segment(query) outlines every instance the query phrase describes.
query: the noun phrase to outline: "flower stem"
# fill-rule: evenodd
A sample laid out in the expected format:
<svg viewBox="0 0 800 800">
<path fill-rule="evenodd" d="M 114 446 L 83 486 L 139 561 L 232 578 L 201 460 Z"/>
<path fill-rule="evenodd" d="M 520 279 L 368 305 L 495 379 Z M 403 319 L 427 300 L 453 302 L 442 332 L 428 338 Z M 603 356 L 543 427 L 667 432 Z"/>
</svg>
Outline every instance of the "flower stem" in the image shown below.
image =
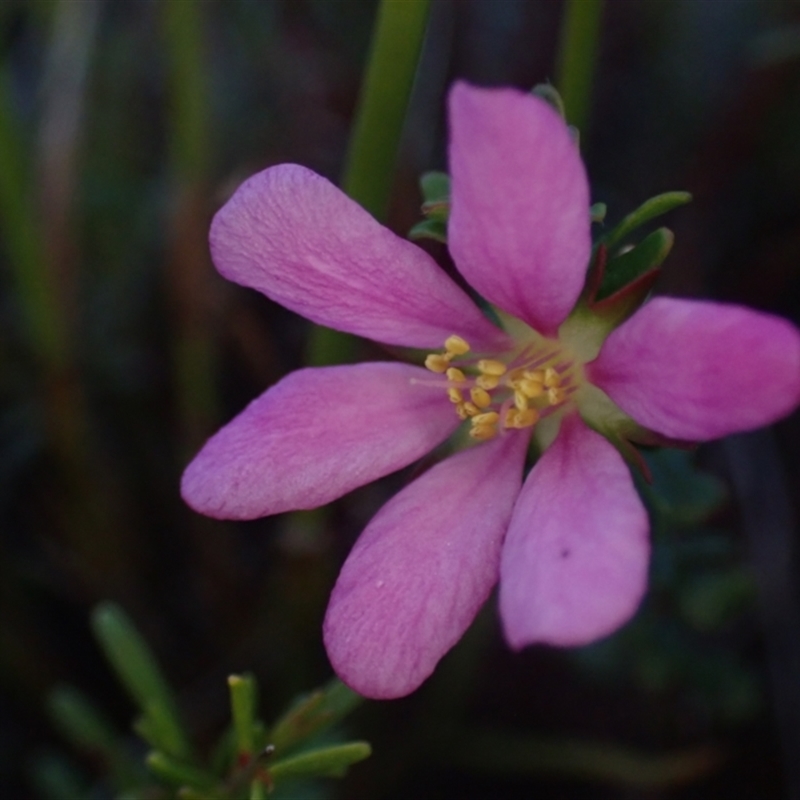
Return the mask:
<svg viewBox="0 0 800 800">
<path fill-rule="evenodd" d="M 588 125 L 593 76 L 595 65 L 602 7 L 602 0 L 567 0 L 561 28 L 556 70 L 556 84 L 565 105 L 567 121 L 583 133 Z"/>
<path fill-rule="evenodd" d="M 388 208 L 396 159 L 405 118 L 424 38 L 430 5 L 429 0 L 381 0 L 377 13 L 368 61 L 362 85 L 342 181 L 344 191 L 382 222 L 385 218 Z M 353 337 L 317 325 L 312 331 L 307 348 L 307 364 L 317 366 L 344 362 L 350 359 L 353 349 Z"/>
</svg>

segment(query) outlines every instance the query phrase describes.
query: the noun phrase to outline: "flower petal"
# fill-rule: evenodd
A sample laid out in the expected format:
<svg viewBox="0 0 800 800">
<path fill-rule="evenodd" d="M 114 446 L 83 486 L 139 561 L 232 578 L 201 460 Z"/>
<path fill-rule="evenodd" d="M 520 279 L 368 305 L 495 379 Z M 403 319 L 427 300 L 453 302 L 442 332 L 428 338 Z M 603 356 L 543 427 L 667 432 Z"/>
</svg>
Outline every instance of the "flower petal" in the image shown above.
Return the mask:
<svg viewBox="0 0 800 800">
<path fill-rule="evenodd" d="M 418 687 L 432 672 L 442 656 L 458 641 L 488 596 L 497 579 L 500 547 L 519 488 L 528 436 L 515 431 L 489 443 L 473 446 L 435 466 L 389 501 L 366 528 L 347 559 L 332 594 L 324 625 L 325 644 L 333 667 L 344 682 L 366 697 L 385 699 L 406 695 Z"/>
<path fill-rule="evenodd" d="M 497 328 L 490 324 L 469 298 L 422 249 L 394 235 L 326 179 L 298 165 L 286 164 L 267 169 L 246 180 L 213 219 L 210 236 L 211 253 L 218 271 L 229 280 L 261 291 L 271 299 L 313 321 L 388 344 L 437 349 L 448 335 L 456 332 L 478 348 L 492 346 L 504 340 Z"/>
<path fill-rule="evenodd" d="M 655 297 L 608 337 L 596 361 L 587 368 L 590 379 L 604 390 L 620 408 L 643 425 L 671 438 L 705 440 L 766 425 L 788 414 L 800 404 L 800 332 L 784 319 L 732 305 Z"/>
<path fill-rule="evenodd" d="M 552 335 L 572 309 L 584 285 L 591 250 L 588 182 L 579 152 L 565 123 L 548 104 L 532 95 L 512 89 L 479 89 L 459 82 L 450 93 L 450 167 L 452 175 L 452 208 L 448 228 L 449 245 L 457 266 L 468 282 L 491 302 L 521 318 L 545 335 Z"/>
<path fill-rule="evenodd" d="M 290 374 L 258 398 L 207 442 L 183 474 L 181 490 L 184 500 L 198 512 L 217 518 L 250 519 L 286 511 L 319 507 L 360 486 L 403 467 L 424 455 L 453 432 L 459 422 L 444 390 L 426 370 L 404 364 L 368 363 L 359 365 L 304 369 Z"/>
<path fill-rule="evenodd" d="M 649 556 L 648 519 L 628 470 L 620 455 L 603 437 L 586 427 L 576 414 L 563 420 L 559 435 L 529 474 L 515 507 L 502 555 L 500 587 L 500 609 L 508 644 L 517 649 L 538 641 L 561 646 L 581 645 L 607 635 L 625 623 L 635 612 L 646 589 Z"/>
</svg>

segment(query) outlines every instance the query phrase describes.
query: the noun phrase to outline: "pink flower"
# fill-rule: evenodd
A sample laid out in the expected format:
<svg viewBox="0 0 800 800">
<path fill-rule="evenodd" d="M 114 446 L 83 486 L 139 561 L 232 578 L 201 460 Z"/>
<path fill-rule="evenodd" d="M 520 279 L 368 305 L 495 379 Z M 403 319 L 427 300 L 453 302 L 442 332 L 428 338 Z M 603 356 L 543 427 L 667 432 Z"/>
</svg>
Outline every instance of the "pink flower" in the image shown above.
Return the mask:
<svg viewBox="0 0 800 800">
<path fill-rule="evenodd" d="M 464 632 L 498 581 L 504 634 L 514 649 L 536 642 L 576 646 L 609 634 L 633 615 L 645 591 L 649 556 L 648 519 L 621 454 L 598 430 L 620 445 L 635 422 L 666 437 L 699 441 L 763 425 L 786 415 L 800 403 L 800 335 L 788 322 L 739 307 L 664 298 L 653 299 L 609 335 L 572 311 L 583 289 L 591 252 L 588 181 L 575 144 L 560 117 L 538 98 L 510 89 L 486 90 L 458 84 L 450 94 L 452 209 L 448 230 L 450 250 L 462 277 L 504 314 L 505 332 L 489 322 L 469 297 L 418 247 L 394 235 L 326 180 L 298 165 L 275 166 L 248 179 L 216 216 L 210 234 L 215 266 L 230 280 L 256 289 L 310 320 L 388 344 L 436 351 L 427 358 L 428 369 L 396 362 L 299 370 L 278 382 L 209 440 L 185 472 L 181 492 L 191 507 L 214 518 L 246 519 L 319 506 L 417 460 L 464 425 L 473 443 L 431 468 L 387 503 L 366 528 L 340 572 L 325 619 L 324 638 L 332 664 L 345 683 L 370 698 L 393 698 L 414 691 Z M 545 450 L 523 483 L 523 467 L 532 432 Z"/>
</svg>

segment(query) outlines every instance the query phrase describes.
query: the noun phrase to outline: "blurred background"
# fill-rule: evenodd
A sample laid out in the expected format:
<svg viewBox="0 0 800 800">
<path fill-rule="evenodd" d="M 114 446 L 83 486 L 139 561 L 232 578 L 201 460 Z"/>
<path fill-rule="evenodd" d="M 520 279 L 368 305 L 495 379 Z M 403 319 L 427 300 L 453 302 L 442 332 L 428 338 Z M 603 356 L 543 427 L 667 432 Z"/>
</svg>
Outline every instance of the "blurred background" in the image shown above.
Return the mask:
<svg viewBox="0 0 800 800">
<path fill-rule="evenodd" d="M 0 791 L 7 798 L 48 797 L 47 765 L 64 764 L 95 799 L 115 796 L 104 763 L 61 737 L 47 709 L 47 694 L 65 682 L 84 691 L 122 731 L 135 712 L 91 635 L 88 614 L 102 599 L 119 602 L 147 638 L 175 689 L 182 713 L 200 748 L 209 747 L 229 718 L 226 675 L 249 668 L 261 682 L 263 715 L 272 719 L 295 697 L 332 677 L 319 634 L 322 615 L 340 564 L 364 524 L 415 468 L 357 491 L 325 510 L 235 524 L 202 519 L 183 506 L 177 491 L 182 469 L 207 436 L 281 376 L 305 363 L 381 356 L 374 344 L 336 341 L 256 293 L 226 283 L 214 273 L 206 248 L 209 218 L 246 176 L 273 163 L 299 162 L 338 182 L 342 176 L 378 4 L 369 0 L 4 0 L 0 1 Z M 363 704 L 345 723 L 347 734 L 372 741 L 375 753 L 340 782 L 315 783 L 293 796 L 329 798 L 754 798 L 800 798 L 800 617 L 796 544 L 800 514 L 800 414 L 774 427 L 688 452 L 648 453 L 655 483 L 641 488 L 652 517 L 655 550 L 650 593 L 636 620 L 609 640 L 574 652 L 535 647 L 515 656 L 500 637 L 494 599 L 422 689 L 403 701 Z M 609 0 L 602 4 L 591 94 L 580 136 L 595 201 L 606 202 L 612 224 L 655 193 L 679 189 L 692 191 L 695 201 L 664 218 L 678 238 L 656 291 L 747 304 L 800 322 L 800 2 L 796 0 Z M 565 4 L 556 0 L 433 0 L 393 177 L 387 224 L 402 236 L 420 219 L 419 175 L 446 166 L 445 92 L 454 79 L 524 88 L 555 79 Z M 444 246 L 424 245 L 447 266 Z"/>
</svg>

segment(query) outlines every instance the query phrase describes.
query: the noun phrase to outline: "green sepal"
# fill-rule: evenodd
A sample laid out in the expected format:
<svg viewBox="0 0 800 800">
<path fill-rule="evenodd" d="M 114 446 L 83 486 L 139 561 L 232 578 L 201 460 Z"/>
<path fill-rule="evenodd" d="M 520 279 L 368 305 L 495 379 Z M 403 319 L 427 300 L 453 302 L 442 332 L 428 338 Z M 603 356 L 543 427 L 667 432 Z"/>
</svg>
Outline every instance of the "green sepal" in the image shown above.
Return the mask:
<svg viewBox="0 0 800 800">
<path fill-rule="evenodd" d="M 347 769 L 353 764 L 366 759 L 371 753 L 371 746 L 366 742 L 351 742 L 346 744 L 310 750 L 276 762 L 268 769 L 272 778 L 276 783 L 289 778 L 311 777 L 316 776 L 341 777 L 346 774 Z"/>
<path fill-rule="evenodd" d="M 447 223 L 450 211 L 450 179 L 448 174 L 440 171 L 431 171 L 423 174 L 420 179 L 420 189 L 423 197 L 422 212 L 426 219 L 413 226 L 409 233 L 409 239 L 416 240 L 428 238 L 443 243 L 447 243 Z"/>
<path fill-rule="evenodd" d="M 95 636 L 120 680 L 143 713 L 142 727 L 147 733 L 148 741 L 176 758 L 190 758 L 191 747 L 181 724 L 173 695 L 150 649 L 129 618 L 117 604 L 106 602 L 98 605 L 92 612 L 91 621 Z"/>
<path fill-rule="evenodd" d="M 411 240 L 430 239 L 446 244 L 447 242 L 447 228 L 446 223 L 438 219 L 426 219 L 414 225 L 410 230 L 408 235 Z"/>
<path fill-rule="evenodd" d="M 563 100 L 557 89 L 551 83 L 541 83 L 534 86 L 531 92 L 534 96 L 538 97 L 546 102 L 566 121 L 566 112 Z"/>
<path fill-rule="evenodd" d="M 607 204 L 600 202 L 593 204 L 590 208 L 590 218 L 593 223 L 602 223 L 605 219 L 607 212 Z"/>
<path fill-rule="evenodd" d="M 649 465 L 635 445 L 642 445 L 650 447 L 668 447 L 689 448 L 694 447 L 694 443 L 670 438 L 646 428 L 638 423 L 620 409 L 605 392 L 593 384 L 588 383 L 581 387 L 578 405 L 580 416 L 588 426 L 603 436 L 615 447 L 626 462 L 638 471 L 647 483 L 652 483 L 653 479 Z"/>
<path fill-rule="evenodd" d="M 359 705 L 363 698 L 336 679 L 320 690 L 299 698 L 275 724 L 269 733 L 268 740 L 281 756 L 322 730 L 334 724 Z"/>
<path fill-rule="evenodd" d="M 603 244 L 611 251 L 631 233 L 649 221 L 691 201 L 692 197 L 690 193 L 681 191 L 674 191 L 661 194 L 647 200 L 638 208 L 622 220 L 606 234 L 600 238 L 599 243 Z"/>
<path fill-rule="evenodd" d="M 196 767 L 156 750 L 149 753 L 144 761 L 151 773 L 165 782 L 177 788 L 184 786 L 204 792 L 204 796 L 210 800 L 222 796 L 222 792 L 214 791 L 218 784 L 217 779 L 212 775 Z"/>
<path fill-rule="evenodd" d="M 430 171 L 422 174 L 420 178 L 420 188 L 423 198 L 425 204 L 448 201 L 450 196 L 450 178 L 447 173 L 440 171 Z"/>
<path fill-rule="evenodd" d="M 600 285 L 593 302 L 599 302 L 617 294 L 645 274 L 659 267 L 665 260 L 672 248 L 674 241 L 674 234 L 667 228 L 662 227 L 651 233 L 631 249 L 606 261 Z"/>
</svg>

